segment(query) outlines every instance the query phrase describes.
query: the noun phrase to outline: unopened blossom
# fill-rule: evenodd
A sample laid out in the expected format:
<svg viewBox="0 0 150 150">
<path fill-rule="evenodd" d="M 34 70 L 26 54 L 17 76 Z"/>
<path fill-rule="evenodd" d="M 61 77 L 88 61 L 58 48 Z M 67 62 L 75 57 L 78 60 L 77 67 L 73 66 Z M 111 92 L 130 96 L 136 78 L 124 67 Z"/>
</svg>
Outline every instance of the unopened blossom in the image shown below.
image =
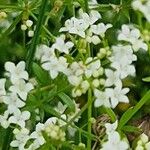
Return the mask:
<svg viewBox="0 0 150 150">
<path fill-rule="evenodd" d="M 125 95 L 129 92 L 129 88 L 122 88 L 122 84 L 117 85 L 115 88 L 107 88 L 106 91 L 107 95 L 110 97 L 111 105 L 112 108 L 115 108 L 118 104 L 120 102 L 128 103 L 129 101 L 128 97 Z"/>
<path fill-rule="evenodd" d="M 20 61 L 16 66 L 15 64 L 11 62 L 7 62 L 5 63 L 5 67 L 6 71 L 8 71 L 11 82 L 13 83 L 21 79 L 29 80 L 28 79 L 28 74 L 26 70 L 25 72 L 25 62 L 24 61 Z"/>
<path fill-rule="evenodd" d="M 5 98 L 6 92 L 5 87 L 6 79 L 4 78 L 5 79 L 0 79 L 0 103 L 3 102 L 4 96 Z"/>
<path fill-rule="evenodd" d="M 25 23 L 27 27 L 31 27 L 33 25 L 33 21 L 31 20 L 27 20 Z"/>
<path fill-rule="evenodd" d="M 34 31 L 33 30 L 29 30 L 28 33 L 28 37 L 33 37 L 34 35 Z"/>
<path fill-rule="evenodd" d="M 86 76 L 88 78 L 92 76 L 93 72 L 97 70 L 101 67 L 101 63 L 100 60 L 95 60 L 96 58 L 93 59 L 92 57 L 88 57 L 85 63 L 86 63 L 85 77 Z"/>
<path fill-rule="evenodd" d="M 103 38 L 105 35 L 105 31 L 106 33 L 107 29 L 111 28 L 113 26 L 111 24 L 107 24 L 105 25 L 104 23 L 100 23 L 97 25 L 92 25 L 91 28 L 92 33 L 93 33 L 97 35 L 99 35 Z"/>
<path fill-rule="evenodd" d="M 7 111 L 11 114 L 20 110 L 18 109 L 23 107 L 24 105 L 25 107 L 25 103 L 21 100 L 20 99 L 17 95 L 16 93 L 11 93 L 11 94 L 5 97 L 4 102 L 6 105 L 7 103 Z"/>
<path fill-rule="evenodd" d="M 23 80 L 19 80 L 15 82 L 14 85 L 10 86 L 9 91 L 10 91 L 19 95 L 22 100 L 23 98 L 24 102 L 27 98 L 28 93 L 33 89 L 33 85 L 30 83 L 29 82 L 27 83 Z"/>
<path fill-rule="evenodd" d="M 56 38 L 56 42 L 52 45 L 52 48 L 56 49 L 60 52 L 62 53 L 69 54 L 69 49 L 70 49 L 75 45 L 70 41 L 69 41 L 65 43 L 64 39 L 65 41 L 65 37 L 63 36 L 59 36 L 61 37 Z"/>
<path fill-rule="evenodd" d="M 28 140 L 30 139 L 29 134 L 29 130 L 25 128 L 21 128 L 20 130 L 16 128 L 16 130 L 15 128 L 13 132 L 15 136 L 15 140 L 14 140 L 9 144 L 13 147 L 15 147 L 19 149 L 20 150 L 25 150 L 25 146 Z"/>
<path fill-rule="evenodd" d="M 17 124 L 22 128 L 26 127 L 25 126 L 25 121 L 26 121 L 30 118 L 30 114 L 31 115 L 29 111 L 22 111 L 24 112 L 19 111 L 15 113 L 14 114 L 14 115 L 10 117 L 8 121 L 11 123 L 16 124 Z"/>
<path fill-rule="evenodd" d="M 150 142 L 148 136 L 146 134 L 142 133 L 139 138 L 137 142 L 137 146 L 136 144 L 135 150 L 150 150 Z"/>
<path fill-rule="evenodd" d="M 111 105 L 110 104 L 109 97 L 106 93 L 105 91 L 101 91 L 97 89 L 94 90 L 94 95 L 96 99 L 95 98 L 94 105 L 96 107 L 105 106 L 106 107 L 110 107 Z"/>
<path fill-rule="evenodd" d="M 86 37 L 86 41 L 90 43 L 93 43 L 95 45 L 99 44 L 101 41 L 98 35 L 93 35 L 92 31 L 91 30 L 90 28 L 87 32 Z"/>
</svg>

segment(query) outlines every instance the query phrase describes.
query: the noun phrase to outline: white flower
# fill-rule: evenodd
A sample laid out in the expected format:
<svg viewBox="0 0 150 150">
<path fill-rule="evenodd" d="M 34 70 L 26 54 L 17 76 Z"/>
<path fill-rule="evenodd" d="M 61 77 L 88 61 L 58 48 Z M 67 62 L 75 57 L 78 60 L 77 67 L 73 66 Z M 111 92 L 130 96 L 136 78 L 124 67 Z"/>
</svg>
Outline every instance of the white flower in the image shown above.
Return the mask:
<svg viewBox="0 0 150 150">
<path fill-rule="evenodd" d="M 116 130 L 118 125 L 118 121 L 116 120 L 113 124 L 107 123 L 105 124 L 106 130 L 106 132 L 108 135 L 113 133 L 114 131 L 115 133 L 115 129 Z"/>
<path fill-rule="evenodd" d="M 10 86 L 9 91 L 10 91 L 19 95 L 22 100 L 23 98 L 24 102 L 27 98 L 28 93 L 33 89 L 33 85 L 31 83 L 27 83 L 23 80 L 19 80 L 15 82 L 14 85 Z"/>
<path fill-rule="evenodd" d="M 120 40 L 127 41 L 133 43 L 131 42 L 137 39 L 140 38 L 140 31 L 136 28 L 132 28 L 128 25 L 124 25 L 126 24 L 122 25 L 121 30 L 118 36 L 118 40 Z"/>
<path fill-rule="evenodd" d="M 24 112 L 19 111 L 16 113 L 14 113 L 14 116 L 11 116 L 8 121 L 10 122 L 8 123 L 12 123 L 17 124 L 22 128 L 26 127 L 25 126 L 25 121 L 29 119 L 30 117 L 30 112 L 28 111 L 22 111 Z"/>
<path fill-rule="evenodd" d="M 0 115 L 0 123 L 3 128 L 8 128 L 10 124 L 8 120 L 9 113 L 10 112 L 6 111 L 5 110 L 4 115 Z"/>
<path fill-rule="evenodd" d="M 25 70 L 25 63 L 26 62 L 23 61 L 19 62 L 15 67 L 15 64 L 11 62 L 7 62 L 5 63 L 5 67 L 6 71 L 10 72 L 9 73 L 10 78 L 12 83 L 16 82 L 17 80 L 22 79 L 28 80 L 28 74 Z"/>
<path fill-rule="evenodd" d="M 59 101 L 57 107 L 55 107 L 55 109 L 58 113 L 63 114 L 65 111 L 67 107 L 68 106 L 64 105 L 60 102 Z"/>
<path fill-rule="evenodd" d="M 129 75 L 135 76 L 133 75 L 135 75 L 135 71 L 136 71 L 134 66 L 132 65 L 124 65 L 119 63 L 121 62 L 115 62 L 110 65 L 117 70 L 117 74 L 118 73 L 120 78 L 123 79 L 127 77 Z"/>
<path fill-rule="evenodd" d="M 30 146 L 30 148 L 38 149 L 36 148 L 38 148 L 46 142 L 43 136 L 42 131 L 44 131 L 44 124 L 40 123 L 39 122 L 36 126 L 36 130 L 32 133 L 31 132 L 30 138 L 35 140 L 33 142 Z"/>
<path fill-rule="evenodd" d="M 95 10 L 91 10 L 89 14 L 89 15 L 86 13 L 82 11 L 84 10 L 80 9 L 79 13 L 81 18 L 84 20 L 87 25 L 91 25 L 95 23 L 97 20 L 101 19 L 101 16 L 99 12 Z"/>
<path fill-rule="evenodd" d="M 5 87 L 6 79 L 0 79 L 0 103 L 2 103 L 4 98 L 6 94 Z"/>
<path fill-rule="evenodd" d="M 116 85 L 116 87 L 119 83 L 120 85 L 121 80 L 120 79 L 117 71 L 114 71 L 110 69 L 106 69 L 105 72 L 106 77 L 105 86 L 108 87 L 113 86 L 111 85 Z"/>
<path fill-rule="evenodd" d="M 106 90 L 106 94 L 110 97 L 111 105 L 112 108 L 115 108 L 118 104 L 120 102 L 128 103 L 129 101 L 128 97 L 125 95 L 129 92 L 129 88 L 123 88 L 122 90 L 122 84 L 118 85 L 113 89 L 114 88 L 107 88 Z"/>
<path fill-rule="evenodd" d="M 119 34 L 118 36 L 118 40 L 121 40 L 126 41 L 131 43 L 134 51 L 139 51 L 137 50 L 142 49 L 147 50 L 148 48 L 147 44 L 142 41 L 144 40 L 140 39 L 140 35 L 141 36 L 139 29 L 133 27 L 128 25 L 122 25 L 122 29 Z"/>
<path fill-rule="evenodd" d="M 127 46 L 122 45 L 118 45 L 116 46 L 112 46 L 112 52 L 113 50 L 112 55 L 113 56 L 109 59 L 113 62 L 111 63 L 117 62 L 123 65 L 130 64 L 134 61 L 138 60 L 137 59 L 137 56 L 133 54 L 133 51 L 130 45 L 125 45 Z"/>
<path fill-rule="evenodd" d="M 48 70 L 52 79 L 56 78 L 58 76 L 59 72 L 63 72 L 65 74 L 69 73 L 68 72 L 68 68 L 67 70 L 68 64 L 66 58 L 65 58 L 61 56 L 62 57 L 57 58 L 57 57 L 50 58 L 52 59 L 48 62 L 43 63 L 42 65 L 43 69 L 47 70 L 47 72 Z"/>
<path fill-rule="evenodd" d="M 113 46 L 112 49 L 113 50 L 112 55 L 110 58 L 111 63 L 112 62 L 111 66 L 117 70 L 117 74 L 118 73 L 120 78 L 122 79 L 128 76 L 129 75 L 134 75 L 135 73 L 135 67 L 132 65 L 131 64 L 132 62 L 137 60 L 136 54 L 135 56 L 133 53 L 133 51 L 130 45 L 122 46 L 124 45 L 116 45 L 118 46 Z"/>
<path fill-rule="evenodd" d="M 59 36 L 61 37 L 56 38 L 56 42 L 52 45 L 52 48 L 56 49 L 62 53 L 69 54 L 69 49 L 70 49 L 75 45 L 70 41 L 69 41 L 65 43 L 65 41 L 63 40 L 65 40 L 63 36 Z"/>
<path fill-rule="evenodd" d="M 103 38 L 105 36 L 105 32 L 108 31 L 106 30 L 112 27 L 112 25 L 110 24 L 105 25 L 104 23 L 100 23 L 97 25 L 92 25 L 90 29 L 91 29 L 91 30 L 94 34 L 99 35 Z"/>
<path fill-rule="evenodd" d="M 49 47 L 48 46 L 44 44 L 40 44 L 37 48 L 36 50 L 35 57 L 40 60 L 40 58 L 42 62 L 48 61 L 52 58 L 50 57 L 54 57 L 55 56 L 54 49 Z"/>
<path fill-rule="evenodd" d="M 65 23 L 65 27 L 63 27 L 58 31 L 62 32 L 66 31 L 64 32 L 68 31 L 69 33 L 78 35 L 84 38 L 85 38 L 85 31 L 88 27 L 89 25 L 85 23 L 86 22 L 82 19 L 78 19 L 74 17 L 72 17 L 72 18 L 67 20 Z"/>
<path fill-rule="evenodd" d="M 14 128 L 13 134 L 14 132 L 15 136 L 16 139 L 11 142 L 10 145 L 13 147 L 18 147 L 19 150 L 25 150 L 25 146 L 30 137 L 29 136 L 29 130 L 25 128 L 23 128 L 20 130 L 16 128 L 15 130 Z"/>
<path fill-rule="evenodd" d="M 97 89 L 94 90 L 94 95 L 96 98 L 95 103 L 94 101 L 94 106 L 97 107 L 99 107 L 103 105 L 106 107 L 110 107 L 109 97 L 108 96 L 105 92 L 101 91 L 100 91 Z"/>
<path fill-rule="evenodd" d="M 17 95 L 15 93 L 11 93 L 10 95 L 5 97 L 4 102 L 4 103 L 8 105 L 8 108 L 7 109 L 10 114 L 14 113 L 15 112 L 20 111 L 18 109 L 23 107 L 24 105 L 25 107 L 25 103 L 19 99 Z"/>
<path fill-rule="evenodd" d="M 108 141 L 102 144 L 102 148 L 99 150 L 109 150 L 113 148 L 115 150 L 128 150 L 129 146 L 127 142 L 125 140 L 121 140 L 119 133 L 115 131 L 116 132 L 112 132 L 114 133 L 108 135 Z"/>
</svg>

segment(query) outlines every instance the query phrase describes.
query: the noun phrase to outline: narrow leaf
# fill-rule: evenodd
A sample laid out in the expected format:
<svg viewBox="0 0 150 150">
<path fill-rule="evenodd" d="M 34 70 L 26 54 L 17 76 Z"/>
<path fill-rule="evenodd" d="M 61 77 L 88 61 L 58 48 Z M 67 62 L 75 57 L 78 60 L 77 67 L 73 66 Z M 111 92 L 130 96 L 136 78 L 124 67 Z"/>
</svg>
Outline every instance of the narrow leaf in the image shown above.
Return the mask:
<svg viewBox="0 0 150 150">
<path fill-rule="evenodd" d="M 150 77 L 146 77 L 142 79 L 142 81 L 149 82 L 150 82 Z"/>
<path fill-rule="evenodd" d="M 119 123 L 118 129 L 122 129 L 123 126 L 136 114 L 147 101 L 150 100 L 150 89 L 143 97 L 133 108 L 129 108 L 122 116 Z"/>
<path fill-rule="evenodd" d="M 58 94 L 58 95 L 65 104 L 67 104 L 68 108 L 70 108 L 70 110 L 75 111 L 75 106 L 73 101 L 69 96 L 62 92 Z"/>
<path fill-rule="evenodd" d="M 32 66 L 33 72 L 39 82 L 43 85 L 47 85 L 49 80 L 49 76 L 47 72 L 40 67 L 37 63 L 33 63 Z"/>
</svg>

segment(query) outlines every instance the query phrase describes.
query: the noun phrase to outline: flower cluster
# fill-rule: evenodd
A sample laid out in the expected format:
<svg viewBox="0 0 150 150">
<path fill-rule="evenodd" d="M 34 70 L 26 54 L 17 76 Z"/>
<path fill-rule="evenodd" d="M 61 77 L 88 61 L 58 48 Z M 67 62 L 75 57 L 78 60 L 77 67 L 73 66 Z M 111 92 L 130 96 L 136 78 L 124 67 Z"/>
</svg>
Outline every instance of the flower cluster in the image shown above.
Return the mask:
<svg viewBox="0 0 150 150">
<path fill-rule="evenodd" d="M 144 134 L 141 134 L 137 142 L 137 144 L 135 150 L 143 150 L 141 149 L 149 150 L 150 148 L 150 142 L 147 135 L 143 133 Z"/>
<path fill-rule="evenodd" d="M 1 114 L 0 117 L 0 122 L 3 127 L 6 128 L 12 123 L 18 125 L 22 128 L 26 127 L 25 126 L 25 122 L 30 118 L 30 112 L 28 111 L 23 111 L 21 110 L 25 105 L 28 93 L 33 89 L 33 85 L 28 81 L 29 77 L 27 72 L 25 70 L 25 63 L 24 61 L 20 61 L 15 67 L 15 64 L 11 62 L 6 62 L 5 64 L 5 68 L 7 72 L 6 74 L 10 80 L 11 82 L 7 92 L 6 91 L 5 89 L 6 79 L 1 79 L 1 102 L 2 102 L 7 105 L 7 109 L 2 116 Z"/>
<path fill-rule="evenodd" d="M 11 142 L 10 145 L 13 147 L 18 147 L 19 150 L 35 150 L 39 148 L 44 144 L 46 143 L 46 141 L 44 135 L 45 133 L 47 137 L 51 138 L 51 140 L 62 141 L 66 140 L 65 139 L 65 132 L 57 125 L 54 124 L 56 123 L 55 119 L 51 118 L 50 118 L 44 123 L 39 123 L 36 125 L 36 129 L 31 134 L 30 131 L 26 128 L 21 128 L 20 130 L 16 128 L 15 128 L 13 132 L 15 136 L 16 139 Z"/>
<path fill-rule="evenodd" d="M 33 26 L 33 21 L 31 20 L 28 20 L 24 21 L 24 22 L 21 26 L 21 30 L 25 31 L 26 30 L 28 29 L 28 37 L 33 37 L 34 36 L 34 32 L 31 27 Z"/>
</svg>

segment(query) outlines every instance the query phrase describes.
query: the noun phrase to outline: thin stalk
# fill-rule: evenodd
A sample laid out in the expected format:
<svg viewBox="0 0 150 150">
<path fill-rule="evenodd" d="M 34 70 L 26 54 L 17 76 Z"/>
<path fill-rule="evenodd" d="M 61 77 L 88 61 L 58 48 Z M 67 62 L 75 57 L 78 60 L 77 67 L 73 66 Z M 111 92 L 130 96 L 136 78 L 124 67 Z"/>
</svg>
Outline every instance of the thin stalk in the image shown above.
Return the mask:
<svg viewBox="0 0 150 150">
<path fill-rule="evenodd" d="M 55 36 L 43 25 L 42 26 L 43 30 L 48 34 L 53 41 L 55 40 Z M 31 12 L 30 11 L 31 16 L 37 21 L 38 20 L 36 16 Z"/>
<path fill-rule="evenodd" d="M 43 23 L 44 23 L 44 19 L 43 15 L 44 16 L 48 1 L 49 0 L 43 0 L 41 5 L 41 9 L 40 10 L 38 19 L 36 28 L 34 38 L 33 36 L 32 42 L 30 48 L 28 52 L 27 58 L 26 65 L 27 70 L 32 71 L 30 70 L 31 68 L 32 63 L 34 56 L 34 55 L 36 51 L 36 47 L 39 41 L 39 39 Z"/>
<path fill-rule="evenodd" d="M 88 91 L 88 133 L 91 134 L 91 130 L 92 124 L 90 120 L 92 116 L 92 92 L 90 88 Z M 87 150 L 91 150 L 91 139 L 92 138 L 88 137 L 87 142 Z"/>
<path fill-rule="evenodd" d="M 14 29 L 16 26 L 20 21 L 22 17 L 22 12 L 21 14 L 17 16 L 13 22 L 9 27 L 2 35 L 2 37 L 5 36 L 9 35 Z"/>
<path fill-rule="evenodd" d="M 88 14 L 89 11 L 88 0 L 84 0 L 85 6 L 85 10 Z"/>
</svg>

